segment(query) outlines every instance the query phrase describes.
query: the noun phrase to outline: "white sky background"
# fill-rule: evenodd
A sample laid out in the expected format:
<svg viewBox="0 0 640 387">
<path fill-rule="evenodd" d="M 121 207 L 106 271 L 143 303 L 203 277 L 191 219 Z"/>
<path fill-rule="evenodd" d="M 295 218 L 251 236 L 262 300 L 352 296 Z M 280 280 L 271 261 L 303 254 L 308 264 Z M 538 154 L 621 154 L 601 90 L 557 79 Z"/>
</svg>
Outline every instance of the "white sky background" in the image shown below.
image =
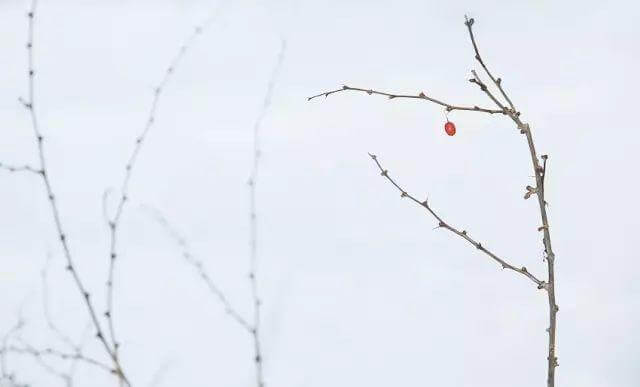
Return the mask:
<svg viewBox="0 0 640 387">
<path fill-rule="evenodd" d="M 250 171 L 252 125 L 258 113 L 283 35 L 289 45 L 272 104 L 262 128 L 263 154 L 258 195 L 260 287 L 264 302 L 264 353 L 267 386 L 308 387 L 345 386 L 538 386 L 545 385 L 548 307 L 545 295 L 522 277 L 505 271 L 455 236 L 434 228 L 435 222 L 382 179 L 366 153 L 375 152 L 397 180 L 418 197 L 428 196 L 434 208 L 454 225 L 466 229 L 484 245 L 545 278 L 537 202 L 523 200 L 524 187 L 532 182 L 527 143 L 507 118 L 455 111 L 449 115 L 459 128 L 456 137 L 445 136 L 443 110 L 433 104 L 346 93 L 307 103 L 306 97 L 344 84 L 410 93 L 424 91 L 453 103 L 490 105 L 483 94 L 466 80 L 476 66 L 463 19 L 465 12 L 476 18 L 475 32 L 484 57 L 532 126 L 539 152 L 550 154 L 547 194 L 557 261 L 559 386 L 638 386 L 640 382 L 640 286 L 636 278 L 640 265 L 635 243 L 640 230 L 637 173 L 640 136 L 636 117 L 640 67 L 638 9 L 634 2 L 306 1 L 268 2 L 233 2 L 190 49 L 162 96 L 156 120 L 137 165 L 120 235 L 115 317 L 126 369 L 135 386 L 147 386 L 157 369 L 167 366 L 160 386 L 251 386 L 254 380 L 250 337 L 226 316 L 166 234 L 140 207 L 144 204 L 160 208 L 187 239 L 234 304 L 246 314 L 251 312 L 248 281 L 248 176 Z M 119 186 L 131 148 L 145 121 L 154 88 L 183 40 L 218 3 L 194 1 L 41 1 L 36 20 L 35 60 L 38 113 L 45 136 L 51 177 L 77 264 L 101 311 L 108 258 L 108 233 L 102 221 L 101 196 L 105 188 Z M 21 305 L 28 324 L 23 337 L 38 347 L 57 344 L 43 324 L 40 272 L 52 252 L 50 297 L 54 319 L 72 336 L 80 339 L 88 314 L 69 278 L 40 180 L 28 174 L 12 175 L 0 170 L 0 329 L 3 333 L 16 322 Z M 26 2 L 3 0 L 0 5 L 0 161 L 18 164 L 37 161 L 30 123 L 16 97 L 26 94 Z M 25 357 L 8 360 L 22 379 L 36 386 L 63 385 Z M 113 386 L 115 380 L 89 367 L 78 369 L 77 386 Z M 87 353 L 104 356 L 95 339 L 88 339 Z"/>
</svg>

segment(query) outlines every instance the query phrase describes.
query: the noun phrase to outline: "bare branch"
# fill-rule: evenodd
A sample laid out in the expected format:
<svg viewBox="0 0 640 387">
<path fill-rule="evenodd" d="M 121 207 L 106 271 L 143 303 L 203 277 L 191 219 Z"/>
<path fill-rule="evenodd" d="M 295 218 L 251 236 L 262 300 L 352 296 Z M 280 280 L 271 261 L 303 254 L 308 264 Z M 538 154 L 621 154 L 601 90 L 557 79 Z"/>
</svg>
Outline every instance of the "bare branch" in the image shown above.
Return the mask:
<svg viewBox="0 0 640 387">
<path fill-rule="evenodd" d="M 470 71 L 472 72 L 473 78 L 469 80 L 472 84 L 473 83 L 477 84 L 484 93 L 506 114 L 507 110 L 503 104 L 493 95 L 486 85 L 481 79 L 478 75 L 475 70 Z"/>
<path fill-rule="evenodd" d="M 146 207 L 147 211 L 158 224 L 160 224 L 167 233 L 182 250 L 182 255 L 186 262 L 194 268 L 212 293 L 224 307 L 225 312 L 236 322 L 244 328 L 247 332 L 252 333 L 253 327 L 247 321 L 230 302 L 224 293 L 208 274 L 204 267 L 202 261 L 198 260 L 191 251 L 187 241 L 158 209 Z"/>
<path fill-rule="evenodd" d="M 134 147 L 125 167 L 125 173 L 121 184 L 120 195 L 116 208 L 114 216 L 107 221 L 110 239 L 108 279 L 106 284 L 107 290 L 107 306 L 104 315 L 107 321 L 114 355 L 118 359 L 118 350 L 120 345 L 117 340 L 114 325 L 114 317 L 113 296 L 115 264 L 117 256 L 117 233 L 125 205 L 128 199 L 130 182 L 135 165 L 143 145 L 155 121 L 158 106 L 162 93 L 191 46 L 207 27 L 213 23 L 219 15 L 221 7 L 226 3 L 221 3 L 202 23 L 194 28 L 192 32 L 181 46 L 166 70 L 163 77 L 154 90 L 154 94 L 146 122 L 142 131 L 135 141 Z M 106 194 L 102 200 L 106 201 Z"/>
<path fill-rule="evenodd" d="M 376 155 L 369 154 L 372 159 L 375 163 L 383 176 L 401 192 L 401 197 L 407 197 L 428 211 L 438 222 L 438 227 L 446 229 L 464 239 L 478 249 L 500 264 L 503 269 L 508 269 L 523 275 L 535 283 L 538 287 L 540 289 L 546 288 L 545 282 L 539 279 L 528 271 L 528 269 L 524 266 L 520 268 L 508 263 L 486 248 L 479 242 L 476 241 L 469 236 L 466 230 L 458 230 L 444 221 L 429 205 L 427 201 L 420 201 L 403 189 L 394 179 L 390 177 L 387 170 L 383 168 Z"/>
<path fill-rule="evenodd" d="M 0 169 L 3 169 L 13 173 L 14 172 L 28 172 L 40 175 L 43 172 L 29 165 L 21 165 L 19 166 L 11 165 L 0 162 Z"/>
<path fill-rule="evenodd" d="M 472 27 L 474 23 L 474 18 L 469 19 L 465 14 L 465 24 L 467 27 L 473 46 L 475 53 L 475 58 L 481 65 L 494 84 L 496 85 L 502 95 L 508 103 L 513 112 L 517 111 L 516 110 L 515 106 L 507 95 L 502 87 L 502 78 L 495 78 L 491 73 L 485 64 L 480 55 L 474 35 Z"/>
<path fill-rule="evenodd" d="M 106 351 L 111 358 L 117 371 L 119 378 L 122 379 L 129 385 L 116 356 L 105 338 L 93 304 L 90 299 L 90 294 L 84 285 L 75 267 L 67 237 L 63 228 L 60 211 L 57 204 L 49 176 L 44 148 L 44 137 L 40 129 L 35 107 L 34 92 L 35 85 L 34 54 L 34 30 L 37 0 L 32 0 L 31 8 L 27 15 L 28 19 L 28 39 L 26 47 L 27 48 L 28 76 L 28 95 L 27 99 L 20 99 L 20 101 L 28 112 L 30 117 L 38 152 L 39 162 L 39 167 L 34 169 L 38 171 L 42 177 L 59 240 L 67 262 L 66 268 L 70 272 L 78 290 L 82 296 L 83 300 L 95 329 L 97 338 L 103 345 Z"/>
<path fill-rule="evenodd" d="M 380 95 L 388 97 L 390 99 L 402 98 L 409 99 L 418 99 L 428 101 L 439 105 L 445 107 L 447 111 L 452 111 L 456 110 L 465 111 L 473 111 L 493 114 L 495 113 L 506 114 L 503 109 L 499 110 L 495 109 L 481 108 L 477 106 L 459 106 L 450 104 L 426 95 L 423 91 L 416 95 L 402 94 L 396 94 L 378 91 L 371 89 L 365 89 L 343 85 L 342 88 L 325 92 L 309 97 L 308 96 L 308 101 L 318 97 L 324 96 L 325 98 L 333 94 L 346 91 L 352 91 L 363 92 L 372 95 Z"/>
<path fill-rule="evenodd" d="M 5 353 L 12 353 L 31 356 L 36 358 L 49 357 L 56 358 L 62 360 L 72 360 L 76 359 L 89 365 L 91 365 L 106 371 L 111 374 L 115 374 L 118 372 L 106 364 L 80 353 L 67 353 L 51 348 L 38 349 L 21 341 L 22 346 L 8 346 L 1 351 Z"/>
<path fill-rule="evenodd" d="M 250 249 L 250 266 L 249 279 L 251 286 L 251 293 L 253 301 L 253 306 L 254 314 L 252 335 L 253 337 L 256 368 L 256 379 L 257 387 L 264 387 L 264 382 L 262 365 L 263 361 L 260 338 L 261 318 L 261 301 L 259 295 L 257 279 L 258 274 L 257 251 L 258 232 L 257 219 L 256 191 L 258 180 L 260 156 L 260 131 L 263 119 L 270 107 L 275 86 L 279 73 L 283 63 L 286 50 L 286 41 L 283 40 L 276 64 L 271 75 L 264 98 L 262 108 L 258 116 L 254 125 L 253 138 L 253 161 L 252 168 L 249 179 L 249 203 L 250 211 L 249 215 L 250 229 L 249 241 Z"/>
</svg>

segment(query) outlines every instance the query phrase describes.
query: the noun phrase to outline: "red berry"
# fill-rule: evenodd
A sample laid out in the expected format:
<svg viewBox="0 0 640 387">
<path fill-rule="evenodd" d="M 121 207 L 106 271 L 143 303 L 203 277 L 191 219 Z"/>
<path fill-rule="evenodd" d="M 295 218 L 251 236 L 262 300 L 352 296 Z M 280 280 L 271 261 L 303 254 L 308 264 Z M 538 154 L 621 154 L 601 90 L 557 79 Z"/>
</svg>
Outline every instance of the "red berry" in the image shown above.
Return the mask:
<svg viewBox="0 0 640 387">
<path fill-rule="evenodd" d="M 451 136 L 455 135 L 456 131 L 456 128 L 453 122 L 447 121 L 444 126 L 445 132 L 450 136 Z"/>
</svg>

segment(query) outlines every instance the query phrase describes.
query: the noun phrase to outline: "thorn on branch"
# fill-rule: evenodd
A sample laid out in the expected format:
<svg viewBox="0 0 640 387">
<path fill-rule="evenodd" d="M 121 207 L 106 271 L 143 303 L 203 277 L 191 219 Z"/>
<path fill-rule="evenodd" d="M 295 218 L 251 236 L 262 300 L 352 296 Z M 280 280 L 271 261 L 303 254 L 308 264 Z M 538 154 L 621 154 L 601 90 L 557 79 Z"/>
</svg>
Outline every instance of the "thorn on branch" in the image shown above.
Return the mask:
<svg viewBox="0 0 640 387">
<path fill-rule="evenodd" d="M 547 229 L 549 228 L 548 225 L 545 225 L 538 227 L 537 231 L 549 230 Z"/>
</svg>

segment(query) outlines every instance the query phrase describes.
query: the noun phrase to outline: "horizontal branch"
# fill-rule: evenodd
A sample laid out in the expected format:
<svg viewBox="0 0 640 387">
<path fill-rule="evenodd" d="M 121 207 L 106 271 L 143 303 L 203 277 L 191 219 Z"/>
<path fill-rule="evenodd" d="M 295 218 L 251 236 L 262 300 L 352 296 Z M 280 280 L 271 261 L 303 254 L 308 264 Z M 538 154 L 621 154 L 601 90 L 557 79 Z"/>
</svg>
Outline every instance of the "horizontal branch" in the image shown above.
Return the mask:
<svg viewBox="0 0 640 387">
<path fill-rule="evenodd" d="M 21 166 L 10 165 L 0 162 L 0 169 L 2 169 L 6 170 L 10 172 L 29 172 L 37 174 L 41 174 L 43 172 L 42 171 L 33 167 L 29 165 L 19 165 Z"/>
<path fill-rule="evenodd" d="M 99 361 L 85 355 L 80 352 L 68 353 L 56 350 L 52 348 L 37 349 L 27 344 L 23 343 L 23 346 L 18 346 L 12 345 L 5 348 L 1 348 L 0 352 L 18 354 L 30 356 L 37 358 L 44 357 L 51 357 L 63 360 L 77 360 L 95 366 L 111 373 L 115 373 L 116 371 L 107 365 Z"/>
<path fill-rule="evenodd" d="M 339 89 L 328 91 L 309 97 L 308 96 L 308 101 L 318 97 L 324 96 L 325 98 L 333 94 L 346 91 L 352 91 L 363 92 L 372 95 L 372 94 L 385 96 L 390 99 L 401 98 L 416 99 L 428 101 L 439 105 L 445 107 L 447 111 L 452 111 L 456 110 L 465 111 L 474 111 L 492 114 L 496 113 L 507 114 L 503 109 L 493 109 L 483 108 L 476 106 L 459 106 L 450 104 L 426 95 L 423 91 L 416 95 L 402 94 L 396 94 L 378 91 L 371 89 L 367 89 L 352 87 L 344 85 Z"/>
<path fill-rule="evenodd" d="M 381 175 L 387 179 L 392 184 L 401 192 L 401 197 L 407 197 L 428 211 L 438 222 L 438 227 L 446 229 L 459 236 L 500 264 L 503 269 L 508 269 L 523 275 L 535 283 L 539 289 L 546 289 L 545 282 L 540 280 L 528 271 L 524 266 L 520 268 L 508 263 L 486 248 L 480 243 L 471 238 L 465 230 L 460 231 L 447 223 L 430 207 L 427 201 L 421 201 L 405 191 L 396 181 L 389 176 L 388 172 L 380 163 L 376 155 L 369 154 L 381 172 Z"/>
</svg>

